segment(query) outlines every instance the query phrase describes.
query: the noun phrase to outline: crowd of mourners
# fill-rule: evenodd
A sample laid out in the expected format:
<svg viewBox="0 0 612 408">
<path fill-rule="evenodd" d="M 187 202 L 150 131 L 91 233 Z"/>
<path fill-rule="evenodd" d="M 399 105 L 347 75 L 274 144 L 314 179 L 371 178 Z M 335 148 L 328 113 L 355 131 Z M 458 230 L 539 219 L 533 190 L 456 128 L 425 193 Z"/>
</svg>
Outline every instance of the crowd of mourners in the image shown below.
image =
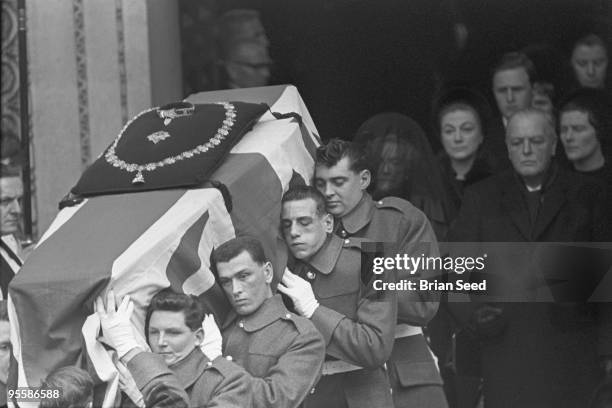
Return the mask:
<svg viewBox="0 0 612 408">
<path fill-rule="evenodd" d="M 589 296 L 561 298 L 546 302 L 513 302 L 485 301 L 473 296 L 458 302 L 453 294 L 434 290 L 375 291 L 374 280 L 391 283 L 416 277 L 401 268 L 374 274 L 371 267 L 374 255 L 404 254 L 434 257 L 444 255 L 438 243 L 612 243 L 612 113 L 607 44 L 601 36 L 590 32 L 576 41 L 567 62 L 574 72 L 574 82 L 564 87 L 563 94 L 539 74 L 531 59 L 519 50 L 501 55 L 491 72 L 491 91 L 497 106 L 490 106 L 487 97 L 466 84 L 445 85 L 434 98 L 434 129 L 443 149 L 435 153 L 423 128 L 407 114 L 385 111 L 364 121 L 351 141 L 331 139 L 317 149 L 311 185 L 293 186 L 281 196 L 280 228 L 290 255 L 286 271 L 275 271 L 257 237 L 239 236 L 215 248 L 210 259 L 214 275 L 233 309 L 226 321 L 219 321 L 194 297 L 165 288 L 153 296 L 146 310 L 144 335 L 150 350 L 142 348 L 130 322 L 134 306 L 129 297 L 117 298 L 111 289 L 94 301 L 104 345 L 116 352 L 120 391 L 115 405 L 129 407 L 409 407 L 504 408 L 580 407 L 603 408 L 612 406 L 612 302 L 588 302 Z M 6 300 L 9 283 L 26 257 L 18 241 L 23 193 L 17 138 L 3 133 L 1 176 L 1 296 Z M 253 38 L 240 38 L 232 45 L 228 34 L 222 47 L 228 87 L 264 86 L 269 76 L 268 40 L 256 13 L 240 11 L 224 18 L 251 21 Z M 61 398 L 42 399 L 40 407 L 88 407 L 93 404 L 94 382 L 86 370 L 73 366 L 52 371 L 41 386 L 62 391 Z M 7 303 L 0 301 L 0 405 L 8 404 L 6 389 L 11 351 Z M 535 293 L 529 271 L 514 270 L 509 282 L 524 291 Z M 424 279 L 452 279 L 424 269 L 415 275 Z M 364 242 L 386 243 L 373 252 Z M 589 274 L 584 265 L 570 272 Z M 277 287 L 272 284 L 275 274 L 283 276 Z"/>
</svg>

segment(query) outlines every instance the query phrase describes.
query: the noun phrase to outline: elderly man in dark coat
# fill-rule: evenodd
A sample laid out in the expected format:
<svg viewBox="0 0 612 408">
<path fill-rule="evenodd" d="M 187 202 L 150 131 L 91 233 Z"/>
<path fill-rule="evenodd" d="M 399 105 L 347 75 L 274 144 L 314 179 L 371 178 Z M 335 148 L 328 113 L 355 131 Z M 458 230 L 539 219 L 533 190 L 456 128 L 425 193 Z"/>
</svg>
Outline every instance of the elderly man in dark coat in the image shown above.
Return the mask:
<svg viewBox="0 0 612 408">
<path fill-rule="evenodd" d="M 514 302 L 510 303 L 473 305 L 472 324 L 482 343 L 482 368 L 485 381 L 484 394 L 486 408 L 505 407 L 586 407 L 590 395 L 604 375 L 601 365 L 612 353 L 612 323 L 607 307 L 587 302 L 563 303 Z M 552 120 L 546 113 L 527 108 L 512 115 L 507 126 L 506 143 L 513 168 L 481 182 L 467 190 L 459 218 L 450 235 L 450 241 L 476 242 L 505 242 L 508 249 L 514 247 L 508 243 L 532 242 L 583 242 L 608 240 L 603 205 L 603 186 L 557 167 L 553 159 L 557 140 Z M 528 281 L 535 280 L 528 268 L 516 267 L 509 273 L 504 272 L 505 290 L 518 288 L 525 301 L 530 295 Z M 458 310 L 463 305 L 456 303 L 450 305 Z M 526 264 L 523 258 L 512 265 Z M 554 294 L 556 289 L 551 285 L 547 289 Z"/>
</svg>

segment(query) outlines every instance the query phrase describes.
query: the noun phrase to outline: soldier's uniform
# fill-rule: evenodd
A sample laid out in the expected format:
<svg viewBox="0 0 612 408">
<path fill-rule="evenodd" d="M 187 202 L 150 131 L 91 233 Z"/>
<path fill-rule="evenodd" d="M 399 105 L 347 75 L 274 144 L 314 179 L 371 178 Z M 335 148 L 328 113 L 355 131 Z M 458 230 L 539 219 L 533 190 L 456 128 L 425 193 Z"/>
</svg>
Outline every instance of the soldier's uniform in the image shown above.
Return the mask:
<svg viewBox="0 0 612 408">
<path fill-rule="evenodd" d="M 322 378 L 304 402 L 304 408 L 326 408 L 347 407 L 352 408 L 393 407 L 389 382 L 383 366 L 391 354 L 397 311 L 397 299 L 395 291 L 376 291 L 372 284 L 376 278 L 386 282 L 393 281 L 393 271 L 389 274 L 373 275 L 371 263 L 362 262 L 361 239 L 343 239 L 330 234 L 323 246 L 308 262 L 296 261 L 293 272 L 311 283 L 314 294 L 320 305 L 310 319 L 324 337 L 327 346 Z"/>
<path fill-rule="evenodd" d="M 199 348 L 195 348 L 187 357 L 169 368 L 161 356 L 147 352 L 139 353 L 129 361 L 127 365 L 143 397 L 146 406 L 157 408 L 179 406 L 198 407 L 233 407 L 238 408 L 251 407 L 251 395 L 249 385 L 248 374 L 239 366 L 221 357 L 211 361 L 203 354 Z"/>
<path fill-rule="evenodd" d="M 325 343 L 320 333 L 308 319 L 289 312 L 283 303 L 280 295 L 275 295 L 265 301 L 257 311 L 248 316 L 237 316 L 233 310 L 222 328 L 224 353 L 245 369 L 250 375 L 250 385 L 253 395 L 253 406 L 257 408 L 291 408 L 299 405 L 314 386 L 320 376 L 325 353 Z"/>
<path fill-rule="evenodd" d="M 396 407 L 421 407 L 446 408 L 447 404 L 442 387 L 442 381 L 432 354 L 428 347 L 422 330 L 438 311 L 439 293 L 418 290 L 412 291 L 398 291 L 398 315 L 393 352 L 387 365 L 393 388 L 393 398 Z M 407 201 L 396 197 L 388 197 L 375 202 L 367 192 L 354 209 L 337 221 L 335 233 L 343 238 L 365 238 L 371 241 L 394 243 L 396 253 L 417 257 L 434 257 L 439 255 L 437 243 L 432 227 L 424 214 Z M 398 270 L 397 280 L 415 278 L 408 270 Z M 420 278 L 427 278 L 436 272 L 420 270 Z M 391 257 L 396 254 L 386 254 Z"/>
</svg>

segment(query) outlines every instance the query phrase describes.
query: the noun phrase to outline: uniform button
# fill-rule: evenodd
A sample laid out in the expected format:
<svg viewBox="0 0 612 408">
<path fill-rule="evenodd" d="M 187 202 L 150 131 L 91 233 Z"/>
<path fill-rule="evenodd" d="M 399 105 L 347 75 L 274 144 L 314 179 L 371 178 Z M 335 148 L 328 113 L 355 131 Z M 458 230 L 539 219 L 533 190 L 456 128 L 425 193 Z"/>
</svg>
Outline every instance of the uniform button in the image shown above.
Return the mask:
<svg viewBox="0 0 612 408">
<path fill-rule="evenodd" d="M 340 233 L 340 234 L 342 238 L 346 238 L 347 236 L 347 232 L 345 230 L 341 230 Z"/>
<path fill-rule="evenodd" d="M 292 318 L 291 317 L 291 314 L 289 313 L 288 313 L 284 316 L 288 319 Z"/>
<path fill-rule="evenodd" d="M 379 202 L 378 200 L 378 205 L 383 205 L 383 201 L 381 199 Z"/>
<path fill-rule="evenodd" d="M 207 361 L 207 366 L 210 367 L 214 364 L 210 361 L 208 363 Z"/>
<path fill-rule="evenodd" d="M 314 272 L 310 271 L 308 271 L 306 275 L 309 280 L 314 280 L 316 276 Z"/>
<path fill-rule="evenodd" d="M 344 242 L 344 244 L 348 245 L 350 242 L 350 240 L 349 239 L 345 239 Z"/>
<path fill-rule="evenodd" d="M 232 361 L 233 361 L 233 357 L 229 355 L 225 357 L 227 359 L 225 360 Z"/>
<path fill-rule="evenodd" d="M 244 328 L 244 321 L 241 320 L 238 324 L 238 325 L 240 328 Z"/>
<path fill-rule="evenodd" d="M 314 387 L 310 390 L 310 394 L 314 394 L 316 390 L 316 388 Z"/>
</svg>

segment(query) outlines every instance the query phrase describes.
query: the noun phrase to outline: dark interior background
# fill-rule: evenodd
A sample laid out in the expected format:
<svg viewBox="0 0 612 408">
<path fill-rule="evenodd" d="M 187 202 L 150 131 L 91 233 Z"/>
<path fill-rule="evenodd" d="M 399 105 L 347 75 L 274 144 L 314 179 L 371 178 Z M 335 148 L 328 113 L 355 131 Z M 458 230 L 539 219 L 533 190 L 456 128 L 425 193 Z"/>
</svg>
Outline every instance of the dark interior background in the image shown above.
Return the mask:
<svg viewBox="0 0 612 408">
<path fill-rule="evenodd" d="M 253 8 L 260 12 L 271 43 L 270 52 L 276 64 L 271 84 L 291 83 L 297 86 L 308 107 L 323 138 L 351 138 L 361 123 L 374 114 L 385 111 L 396 111 L 414 117 L 431 136 L 431 106 L 433 97 L 442 84 L 451 81 L 465 81 L 478 88 L 490 99 L 490 68 L 502 53 L 529 47 L 541 76 L 561 88 L 567 83 L 569 73 L 568 56 L 572 41 L 582 34 L 593 30 L 605 37 L 609 44 L 612 18 L 612 0 L 247 0 L 181 0 L 181 18 L 185 93 L 215 89 L 216 83 L 212 30 L 216 16 L 232 8 Z M 453 35 L 454 25 L 461 23 L 468 29 L 468 40 L 462 51 L 456 47 Z M 437 137 L 430 137 L 435 150 L 440 146 Z"/>
</svg>

